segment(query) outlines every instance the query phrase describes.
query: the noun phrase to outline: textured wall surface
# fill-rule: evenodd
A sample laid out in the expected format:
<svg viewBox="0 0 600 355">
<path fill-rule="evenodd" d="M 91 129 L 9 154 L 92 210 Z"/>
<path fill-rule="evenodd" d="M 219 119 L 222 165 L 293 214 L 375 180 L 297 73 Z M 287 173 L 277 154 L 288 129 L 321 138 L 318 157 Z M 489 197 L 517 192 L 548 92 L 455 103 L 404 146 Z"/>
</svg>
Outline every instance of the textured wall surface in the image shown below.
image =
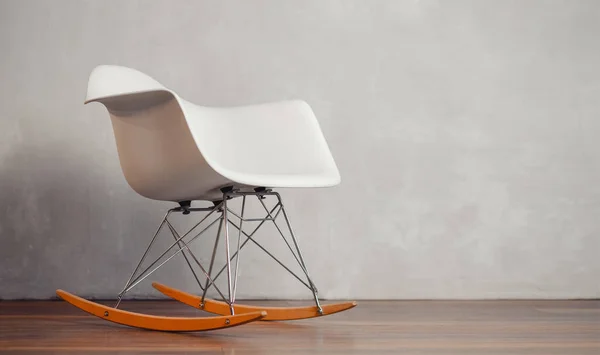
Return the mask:
<svg viewBox="0 0 600 355">
<path fill-rule="evenodd" d="M 310 269 L 324 298 L 521 298 L 600 297 L 600 40 L 600 1 L 533 1 L 429 0 L 413 1 L 12 1 L 0 0 L 0 299 L 53 297 L 55 288 L 63 288 L 87 297 L 114 297 L 128 277 L 170 203 L 147 200 L 131 191 L 121 173 L 109 117 L 101 104 L 83 105 L 89 71 L 99 64 L 125 65 L 144 71 L 189 100 L 207 106 L 227 106 L 295 98 L 311 103 L 342 173 L 342 184 L 334 189 L 282 191 Z M 255 248 L 242 253 L 239 298 L 309 298 L 311 294 Z M 189 290 L 197 290 L 183 260 L 175 259 L 150 278 Z M 289 263 L 292 259 L 272 228 L 258 238 Z M 212 234 L 193 246 L 206 263 L 212 244 Z M 130 294 L 141 298 L 158 296 L 146 281 Z M 158 245 L 167 247 L 170 236 L 163 233 Z M 178 217 L 180 230 L 191 221 Z"/>
</svg>

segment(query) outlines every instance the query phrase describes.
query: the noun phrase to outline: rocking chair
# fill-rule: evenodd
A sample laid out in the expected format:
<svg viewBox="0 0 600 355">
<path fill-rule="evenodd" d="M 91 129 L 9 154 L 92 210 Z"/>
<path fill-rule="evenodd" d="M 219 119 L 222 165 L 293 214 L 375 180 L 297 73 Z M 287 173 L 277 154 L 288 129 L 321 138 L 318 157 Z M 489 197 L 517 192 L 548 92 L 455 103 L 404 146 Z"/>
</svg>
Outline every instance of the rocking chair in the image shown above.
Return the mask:
<svg viewBox="0 0 600 355">
<path fill-rule="evenodd" d="M 274 188 L 305 188 L 328 187 L 340 184 L 340 175 L 315 116 L 308 104 L 302 101 L 286 101 L 231 108 L 210 108 L 190 103 L 145 74 L 126 67 L 102 65 L 93 70 L 89 79 L 86 103 L 100 102 L 107 108 L 112 121 L 121 168 L 128 183 L 134 191 L 146 198 L 179 203 L 167 212 L 134 270 L 117 298 L 116 306 L 110 307 L 86 300 L 62 290 L 57 290 L 57 295 L 80 309 L 104 319 L 129 326 L 162 331 L 197 331 L 226 328 L 259 320 L 291 320 L 323 316 L 353 308 L 355 301 L 321 306 L 316 286 L 310 276 L 281 197 Z M 250 306 L 235 303 L 240 250 L 248 243 L 255 244 L 311 291 L 315 306 L 288 308 Z M 163 317 L 125 311 L 118 308 L 124 295 L 174 257 L 182 254 L 201 290 L 202 295 L 193 295 L 156 282 L 152 285 L 165 295 L 190 306 L 219 315 L 214 317 Z M 301 269 L 301 277 L 255 240 L 254 235 L 266 223 L 273 223 Z M 214 225 L 219 225 L 209 265 L 206 269 L 188 246 Z M 174 240 L 168 249 L 140 272 L 141 267 L 161 230 L 167 228 Z M 174 213 L 189 215 L 198 212 L 207 214 L 185 234 L 179 234 L 168 218 Z M 249 218 L 245 217 L 246 200 L 256 198 L 266 213 L 264 218 Z M 221 234 L 224 238 L 226 265 L 217 271 L 214 265 Z M 214 282 L 225 271 L 227 276 L 227 290 L 223 293 Z M 241 211 L 237 213 L 230 208 L 231 199 L 241 198 Z M 221 297 L 222 301 L 207 298 L 207 292 L 212 286 Z M 192 207 L 192 201 L 211 201 L 210 207 Z M 250 233 L 242 229 L 247 222 L 260 222 Z M 233 253 L 231 228 L 238 235 Z M 193 265 L 203 273 L 202 282 Z M 273 207 L 266 207 L 269 199 L 275 202 Z"/>
</svg>

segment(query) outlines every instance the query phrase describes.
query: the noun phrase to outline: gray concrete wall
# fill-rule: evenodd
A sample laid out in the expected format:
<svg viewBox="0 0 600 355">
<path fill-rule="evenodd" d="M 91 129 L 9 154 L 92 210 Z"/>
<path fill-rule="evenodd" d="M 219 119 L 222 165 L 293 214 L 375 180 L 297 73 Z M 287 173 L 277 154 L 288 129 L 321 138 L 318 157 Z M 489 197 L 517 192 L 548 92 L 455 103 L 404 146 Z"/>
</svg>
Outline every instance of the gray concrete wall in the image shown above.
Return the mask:
<svg viewBox="0 0 600 355">
<path fill-rule="evenodd" d="M 83 106 L 88 74 L 98 64 L 116 64 L 138 68 L 198 104 L 224 106 L 296 98 L 308 100 L 318 117 L 342 173 L 342 186 L 324 190 L 282 191 L 309 265 L 323 297 L 368 299 L 439 298 L 525 298 L 600 297 L 600 144 L 597 137 L 600 133 L 600 1 L 483 1 L 479 0 L 437 1 L 18 1 L 0 2 L 0 299 L 53 297 L 55 288 L 63 288 L 87 297 L 113 297 L 127 278 L 169 204 L 147 200 L 133 193 L 122 177 L 109 118 L 101 104 Z M 309 298 L 309 293 L 254 248 L 243 254 L 239 298 Z M 194 282 L 180 259 L 149 278 L 194 291 Z M 293 261 L 272 229 L 259 238 L 285 260 Z M 213 237 L 201 239 L 194 248 L 206 263 Z M 147 281 L 131 295 L 141 297 L 157 296 Z M 167 246 L 170 237 L 164 234 L 158 245 Z"/>
</svg>

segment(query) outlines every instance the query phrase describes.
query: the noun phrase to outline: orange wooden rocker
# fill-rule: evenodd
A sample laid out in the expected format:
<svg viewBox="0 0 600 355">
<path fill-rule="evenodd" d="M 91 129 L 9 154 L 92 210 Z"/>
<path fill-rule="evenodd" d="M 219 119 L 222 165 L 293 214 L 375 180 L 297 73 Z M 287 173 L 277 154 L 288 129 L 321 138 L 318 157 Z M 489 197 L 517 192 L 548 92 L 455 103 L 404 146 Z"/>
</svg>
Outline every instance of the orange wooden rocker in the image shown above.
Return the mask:
<svg viewBox="0 0 600 355">
<path fill-rule="evenodd" d="M 340 184 L 339 173 L 312 109 L 304 101 L 287 101 L 232 108 L 211 108 L 192 104 L 145 74 L 130 68 L 104 65 L 94 69 L 89 78 L 86 102 L 100 102 L 107 108 L 112 121 L 121 167 L 128 183 L 137 193 L 151 199 L 176 202 L 180 205 L 167 212 L 113 307 L 109 307 L 83 299 L 62 290 L 56 290 L 59 297 L 90 314 L 117 323 L 140 328 L 164 331 L 199 331 L 226 328 L 260 320 L 296 320 L 334 314 L 356 306 L 355 301 L 321 306 L 316 287 L 309 274 L 280 195 L 273 189 L 294 187 L 301 188 L 327 187 Z M 262 250 L 312 292 L 315 306 L 285 308 L 248 306 L 235 303 L 241 250 L 250 242 Z M 152 284 L 160 292 L 187 305 L 219 315 L 215 317 L 162 317 L 130 312 L 117 309 L 124 295 L 171 259 L 182 254 L 202 292 L 200 297 L 157 283 Z M 301 270 L 297 274 L 255 239 L 255 234 L 266 223 L 273 223 Z M 215 225 L 218 226 L 210 263 L 207 270 L 188 246 Z M 142 265 L 162 229 L 168 229 L 174 240 L 170 247 L 140 272 Z M 207 214 L 183 235 L 178 232 L 168 218 L 174 213 L 189 215 L 198 212 Z M 251 199 L 266 211 L 263 218 L 245 218 L 246 203 Z M 214 266 L 221 235 L 223 235 L 226 263 L 217 273 Z M 215 282 L 224 271 L 227 276 L 227 292 L 222 292 Z M 236 249 L 232 256 L 230 228 L 237 230 Z M 230 206 L 233 199 L 241 199 L 241 209 L 237 214 Z M 223 301 L 212 300 L 206 297 L 212 287 Z M 192 201 L 209 201 L 208 207 L 192 207 Z M 248 233 L 243 227 L 256 222 L 256 227 Z M 266 203 L 269 199 L 275 202 L 269 209 Z M 202 272 L 202 282 L 197 270 Z"/>
</svg>

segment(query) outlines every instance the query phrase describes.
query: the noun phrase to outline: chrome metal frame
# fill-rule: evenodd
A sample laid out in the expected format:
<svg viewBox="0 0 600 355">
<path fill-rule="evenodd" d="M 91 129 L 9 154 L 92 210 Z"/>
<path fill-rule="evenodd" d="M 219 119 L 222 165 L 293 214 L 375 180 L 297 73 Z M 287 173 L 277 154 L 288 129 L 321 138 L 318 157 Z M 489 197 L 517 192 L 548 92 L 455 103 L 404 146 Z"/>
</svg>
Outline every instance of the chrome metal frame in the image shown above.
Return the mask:
<svg viewBox="0 0 600 355">
<path fill-rule="evenodd" d="M 235 312 L 234 307 L 238 281 L 239 265 L 239 259 L 241 251 L 247 243 L 251 242 L 262 250 L 312 292 L 318 312 L 322 314 L 322 309 L 319 301 L 317 288 L 310 276 L 298 243 L 279 193 L 266 189 L 259 191 L 242 191 L 238 189 L 232 189 L 223 193 L 222 200 L 216 203 L 214 207 L 206 208 L 188 208 L 182 207 L 172 208 L 167 212 L 134 270 L 122 290 L 118 295 L 117 301 L 114 307 L 118 307 L 124 295 L 174 257 L 180 253 L 184 256 L 186 263 L 190 269 L 202 292 L 200 308 L 204 308 L 204 301 L 207 293 L 212 285 L 220 296 L 228 305 L 233 316 Z M 278 232 L 290 251 L 305 277 L 305 281 L 254 239 L 256 233 L 266 222 L 272 222 Z M 218 221 L 219 225 L 213 249 L 209 266 L 207 271 L 188 246 L 201 236 Z M 164 252 L 142 271 L 138 272 L 161 231 L 166 224 L 175 241 Z M 192 212 L 209 212 L 202 219 L 184 234 L 180 235 L 168 219 L 173 212 L 181 212 L 185 214 Z M 253 196 L 258 199 L 266 214 L 264 218 L 245 218 L 246 201 L 249 196 Z M 213 276 L 214 263 L 222 230 L 225 237 L 226 264 Z M 215 282 L 226 269 L 227 271 L 227 298 L 217 286 Z M 187 241 L 184 240 L 215 212 L 221 214 Z M 238 197 L 242 197 L 241 210 L 239 215 L 228 207 L 228 201 Z M 236 252 L 231 255 L 230 244 L 230 225 L 237 230 Z M 282 213 L 292 243 L 290 243 L 276 220 Z M 278 202 L 269 210 L 264 200 L 269 196 L 274 196 Z M 261 222 L 249 233 L 243 230 L 246 222 Z M 204 287 L 193 265 L 198 266 L 205 278 Z M 157 266 L 153 267 L 174 248 L 174 252 Z M 232 275 L 232 263 L 235 257 L 234 273 Z M 238 218 L 239 224 L 233 222 L 232 217 Z M 242 243 L 242 235 L 245 239 Z"/>
</svg>

